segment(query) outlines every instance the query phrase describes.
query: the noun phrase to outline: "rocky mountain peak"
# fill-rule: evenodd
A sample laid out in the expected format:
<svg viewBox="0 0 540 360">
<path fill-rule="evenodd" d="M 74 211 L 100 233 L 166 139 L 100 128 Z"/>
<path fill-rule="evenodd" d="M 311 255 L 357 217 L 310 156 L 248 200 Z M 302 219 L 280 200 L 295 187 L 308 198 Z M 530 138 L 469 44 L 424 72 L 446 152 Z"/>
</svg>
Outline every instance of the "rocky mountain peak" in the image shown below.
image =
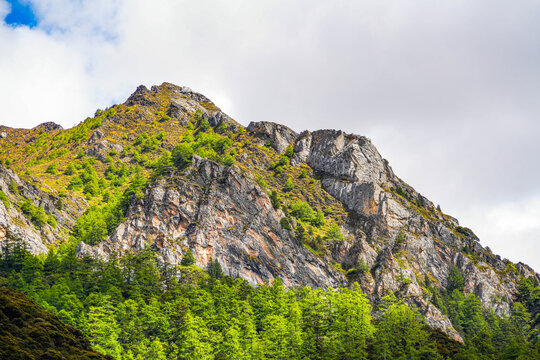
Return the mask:
<svg viewBox="0 0 540 360">
<path fill-rule="evenodd" d="M 33 128 L 33 130 L 39 131 L 41 133 L 46 132 L 63 129 L 64 128 L 60 125 L 53 122 L 45 122 Z"/>
<path fill-rule="evenodd" d="M 246 129 L 223 112 L 205 96 L 185 87 L 164 83 L 149 89 L 141 85 L 124 103 L 99 112 L 76 127 L 65 130 L 47 124 L 51 130 L 38 136 L 31 130 L 9 130 L 8 138 L 0 140 L 4 150 L 0 159 L 12 169 L 0 168 L 0 186 L 8 199 L 0 204 L 0 239 L 10 232 L 24 238 L 35 253 L 41 253 L 74 235 L 79 239 L 76 254 L 107 258 L 115 254 L 124 255 L 135 250 L 151 248 L 160 263 L 177 265 L 190 249 L 199 267 L 206 267 L 212 259 L 217 260 L 227 275 L 241 277 L 254 284 L 281 279 L 286 286 L 339 287 L 358 282 L 374 305 L 391 292 L 422 311 L 429 323 L 455 339 L 461 339 L 447 317 L 432 302 L 434 289 L 446 289 L 451 269 L 458 269 L 462 275 L 464 291 L 478 296 L 484 306 L 500 314 L 509 314 L 520 276 L 540 279 L 535 271 L 523 264 L 513 264 L 484 249 L 476 236 L 398 177 L 368 138 L 335 130 L 305 131 L 299 134 L 287 126 L 271 122 L 251 122 Z M 31 214 L 21 210 L 21 204 L 27 200 L 57 221 L 37 225 Z"/>
<path fill-rule="evenodd" d="M 202 94 L 195 92 L 191 88 L 183 86 L 179 86 L 169 83 L 165 82 L 159 86 L 152 86 L 151 89 L 153 92 L 160 93 L 160 92 L 168 94 L 172 93 L 181 96 L 183 96 L 200 103 L 205 103 L 213 105 L 215 104 L 212 101 Z"/>
<path fill-rule="evenodd" d="M 153 105 L 153 102 L 148 98 L 149 92 L 149 90 L 143 85 L 139 85 L 135 91 L 135 92 L 130 95 L 126 102 L 126 105 L 131 106 L 136 104 L 144 106 L 149 106 Z"/>
</svg>

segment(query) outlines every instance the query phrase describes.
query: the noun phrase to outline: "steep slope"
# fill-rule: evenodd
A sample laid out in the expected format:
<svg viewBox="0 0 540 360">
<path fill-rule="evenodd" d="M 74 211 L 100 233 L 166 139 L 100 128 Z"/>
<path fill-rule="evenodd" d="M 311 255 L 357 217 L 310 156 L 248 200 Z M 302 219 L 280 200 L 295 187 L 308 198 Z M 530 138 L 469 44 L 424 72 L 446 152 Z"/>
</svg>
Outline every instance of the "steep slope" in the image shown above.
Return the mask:
<svg viewBox="0 0 540 360">
<path fill-rule="evenodd" d="M 433 290 L 447 288 L 450 270 L 457 267 L 463 276 L 465 293 L 475 293 L 485 305 L 500 314 L 508 314 L 521 276 L 540 279 L 539 275 L 527 266 L 503 260 L 482 247 L 472 231 L 459 225 L 457 220 L 443 213 L 428 200 L 396 176 L 368 138 L 333 130 L 297 133 L 283 125 L 261 122 L 243 128 L 205 97 L 186 88 L 165 83 L 149 90 L 142 86 L 123 104 L 101 111 L 72 129 L 62 130 L 49 124 L 29 130 L 3 128 L 0 159 L 15 171 L 3 169 L 0 184 L 12 209 L 0 208 L 5 220 L 0 225 L 26 240 L 34 252 L 44 252 L 48 246 L 67 241 L 71 230 L 79 242 L 78 254 L 106 257 L 152 246 L 161 262 L 178 264 L 188 249 L 193 251 L 197 265 L 205 268 L 211 259 L 218 259 L 227 275 L 243 277 L 253 284 L 281 278 L 287 286 L 309 285 L 313 287 L 342 286 L 357 280 L 374 303 L 392 291 L 420 309 L 432 326 L 441 329 L 455 339 L 461 339 L 450 322 L 431 302 Z M 56 226 L 32 225 L 24 219 L 33 216 L 21 210 L 24 199 L 32 199 L 35 209 L 41 206 L 59 221 Z M 40 181 L 40 188 L 16 194 L 9 190 L 10 178 L 18 179 L 19 188 L 29 188 L 32 182 Z M 61 197 L 67 206 L 54 210 L 44 198 L 56 203 Z"/>
<path fill-rule="evenodd" d="M 85 339 L 80 331 L 64 324 L 54 315 L 42 309 L 20 292 L 4 287 L 0 287 L 0 359 L 89 359 L 113 359 L 108 356 L 104 356 L 91 350 L 90 343 Z"/>
<path fill-rule="evenodd" d="M 306 249 L 286 230 L 282 229 L 280 221 L 284 216 L 283 211 L 274 209 L 268 195 L 251 179 L 234 167 L 228 167 L 194 156 L 192 164 L 185 172 L 171 176 L 152 185 L 147 191 L 145 197 L 132 203 L 126 221 L 117 228 L 108 239 L 93 248 L 81 242 L 77 250 L 81 254 L 90 254 L 107 258 L 113 251 L 120 254 L 133 249 L 141 249 L 149 245 L 156 247 L 164 262 L 178 265 L 187 248 L 192 249 L 199 266 L 206 267 L 211 259 L 218 259 L 227 275 L 243 277 L 253 285 L 281 277 L 286 286 L 334 287 L 346 284 L 343 277 Z"/>
<path fill-rule="evenodd" d="M 0 165 L 0 195 L 3 199 L 0 203 L 0 238 L 20 238 L 25 239 L 27 250 L 34 254 L 47 252 L 47 246 L 57 243 L 58 239 L 65 238 L 69 235 L 72 225 L 77 217 L 81 215 L 89 204 L 83 199 L 60 196 L 38 179 L 31 178 L 30 182 L 22 180 L 13 170 Z"/>
</svg>

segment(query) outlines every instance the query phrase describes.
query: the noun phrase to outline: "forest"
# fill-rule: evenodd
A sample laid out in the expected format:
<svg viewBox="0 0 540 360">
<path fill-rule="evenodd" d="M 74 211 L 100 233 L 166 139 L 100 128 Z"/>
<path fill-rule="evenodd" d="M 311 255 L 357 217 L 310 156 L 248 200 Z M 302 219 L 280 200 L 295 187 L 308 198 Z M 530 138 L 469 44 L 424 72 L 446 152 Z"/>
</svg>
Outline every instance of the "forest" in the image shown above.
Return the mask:
<svg viewBox="0 0 540 360">
<path fill-rule="evenodd" d="M 272 283 L 252 286 L 242 279 L 225 276 L 218 261 L 212 261 L 206 270 L 195 267 L 193 255 L 188 251 L 180 266 L 158 265 L 152 249 L 135 252 L 121 258 L 112 257 L 107 261 L 76 257 L 74 243 L 66 244 L 56 251 L 40 256 L 31 255 L 19 239 L 2 244 L 0 264 L 0 284 L 23 292 L 43 308 L 79 330 L 88 338 L 94 350 L 118 359 L 461 359 L 540 359 L 540 344 L 537 331 L 540 303 L 540 288 L 530 280 L 524 278 L 519 285 L 518 301 L 514 303 L 510 316 L 502 318 L 485 309 L 474 294 L 463 295 L 463 279 L 457 268 L 451 271 L 447 289 L 439 292 L 430 284 L 425 284 L 432 293 L 431 300 L 450 317 L 454 326 L 464 338 L 463 344 L 450 340 L 441 333 L 430 329 L 416 310 L 389 294 L 376 304 L 371 304 L 358 285 L 339 289 L 285 288 L 279 278 Z"/>
</svg>

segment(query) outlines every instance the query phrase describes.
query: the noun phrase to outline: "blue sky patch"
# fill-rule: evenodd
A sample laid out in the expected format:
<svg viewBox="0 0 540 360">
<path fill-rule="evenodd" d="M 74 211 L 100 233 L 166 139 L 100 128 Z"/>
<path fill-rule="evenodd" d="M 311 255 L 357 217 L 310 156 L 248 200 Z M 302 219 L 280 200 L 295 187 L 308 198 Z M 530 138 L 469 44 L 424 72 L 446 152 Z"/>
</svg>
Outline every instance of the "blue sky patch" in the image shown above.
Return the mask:
<svg viewBox="0 0 540 360">
<path fill-rule="evenodd" d="M 37 24 L 37 19 L 33 11 L 30 3 L 13 0 L 6 0 L 11 6 L 11 12 L 6 16 L 4 20 L 6 24 L 16 27 L 17 26 L 27 26 L 31 28 L 35 27 Z"/>
</svg>

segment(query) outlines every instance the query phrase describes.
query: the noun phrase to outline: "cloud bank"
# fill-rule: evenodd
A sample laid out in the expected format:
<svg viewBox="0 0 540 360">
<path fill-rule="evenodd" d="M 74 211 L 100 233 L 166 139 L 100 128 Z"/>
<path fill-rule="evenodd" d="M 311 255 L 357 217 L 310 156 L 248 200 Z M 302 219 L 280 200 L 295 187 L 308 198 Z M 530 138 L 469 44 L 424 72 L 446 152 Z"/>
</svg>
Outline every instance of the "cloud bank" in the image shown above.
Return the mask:
<svg viewBox="0 0 540 360">
<path fill-rule="evenodd" d="M 478 234 L 483 244 L 514 261 L 525 261 L 540 270 L 540 190 L 537 182 L 540 175 L 540 120 L 540 2 L 533 0 L 514 2 L 492 0 L 437 2 L 422 0 L 407 2 L 384 0 L 346 1 L 196 1 L 93 1 L 43 0 L 30 2 L 39 23 L 34 28 L 0 25 L 0 124 L 28 128 L 49 120 L 70 127 L 100 109 L 125 100 L 138 84 L 153 85 L 166 81 L 188 86 L 206 95 L 242 124 L 264 120 L 285 123 L 295 129 L 337 128 L 369 136 L 398 175 Z M 0 0 L 0 18 L 4 19 L 10 10 L 6 1 Z"/>
</svg>

